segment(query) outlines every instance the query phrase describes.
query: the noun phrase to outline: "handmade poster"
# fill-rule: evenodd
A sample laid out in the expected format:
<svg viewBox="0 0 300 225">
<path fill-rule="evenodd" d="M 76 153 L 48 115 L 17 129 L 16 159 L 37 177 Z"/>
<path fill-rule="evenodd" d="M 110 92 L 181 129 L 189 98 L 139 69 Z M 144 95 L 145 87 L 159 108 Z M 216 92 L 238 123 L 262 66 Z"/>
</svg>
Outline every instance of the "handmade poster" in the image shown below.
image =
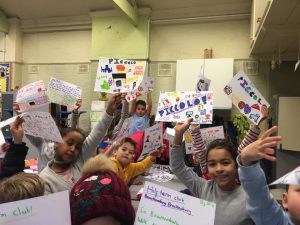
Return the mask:
<svg viewBox="0 0 300 225">
<path fill-rule="evenodd" d="M 262 117 L 262 111 L 263 111 L 270 106 L 269 104 L 261 94 L 256 88 L 243 71 L 241 71 L 233 77 L 233 79 L 228 83 L 224 89 L 224 92 L 231 98 L 233 103 L 239 110 L 243 114 L 248 118 L 255 124 L 257 125 L 260 121 Z"/>
<path fill-rule="evenodd" d="M 154 86 L 154 79 L 150 77 L 146 76 L 145 75 L 141 83 L 138 87 L 138 88 L 131 91 L 126 94 L 125 99 L 129 102 L 139 97 L 140 96 L 147 94 L 148 92 L 153 90 Z"/>
<path fill-rule="evenodd" d="M 51 141 L 56 142 L 63 143 L 63 141 L 59 131 L 50 113 L 46 112 L 40 112 L 27 112 L 25 116 L 23 116 L 24 121 L 23 126 L 24 132 L 25 134 L 33 136 L 38 137 Z"/>
<path fill-rule="evenodd" d="M 193 151 L 192 138 L 191 134 L 187 131 L 184 133 L 184 136 L 185 146 L 186 154 L 193 154 Z"/>
<path fill-rule="evenodd" d="M 164 134 L 164 139 L 165 139 L 172 143 L 175 135 L 175 129 L 174 129 L 167 127 Z"/>
<path fill-rule="evenodd" d="M 162 165 L 156 164 L 153 164 L 148 173 L 150 174 L 144 177 L 146 179 L 154 180 L 158 182 L 167 182 L 173 179 L 174 178 L 174 174 L 171 174 L 170 168 Z"/>
<path fill-rule="evenodd" d="M 8 203 L 0 204 L 0 224 L 18 225 L 22 224 L 26 225 L 32 224 L 54 225 L 52 224 L 67 225 L 71 225 L 70 207 L 69 200 L 69 191 L 63 191 L 52 194 L 34 198 L 24 200 L 16 201 Z"/>
<path fill-rule="evenodd" d="M 150 154 L 152 152 L 154 152 L 158 150 L 163 144 L 163 140 L 162 123 L 158 123 L 153 126 L 146 129 L 144 135 L 144 142 L 143 149 L 138 160 L 138 161 L 144 158 Z"/>
<path fill-rule="evenodd" d="M 100 57 L 98 65 L 94 91 L 101 92 L 114 93 L 119 92 L 126 93 L 131 91 L 139 87 L 139 86 L 142 81 L 145 71 L 146 65 L 146 61 L 127 60 L 114 58 L 106 58 Z"/>
<path fill-rule="evenodd" d="M 66 106 L 70 109 L 75 109 L 77 100 L 81 97 L 82 90 L 81 87 L 75 85 L 55 78 L 51 76 L 48 86 L 47 93 L 49 97 L 51 102 Z"/>
<path fill-rule="evenodd" d="M 127 118 L 123 123 L 123 124 L 120 130 L 117 134 L 117 137 L 112 140 L 120 140 L 124 139 L 124 138 L 129 136 L 129 131 L 131 119 L 129 118 Z"/>
<path fill-rule="evenodd" d="M 197 84 L 196 87 L 196 91 L 208 91 L 209 89 L 210 84 L 211 80 L 207 78 L 205 78 L 201 73 L 198 78 Z"/>
<path fill-rule="evenodd" d="M 39 81 L 34 82 L 27 85 L 19 89 L 17 93 L 16 100 L 20 108 L 20 112 L 26 111 L 27 109 L 32 108 L 36 108 L 44 105 L 49 104 L 49 99 L 46 93 L 46 89 L 43 81 L 39 79 Z"/>
<path fill-rule="evenodd" d="M 15 117 L 12 117 L 4 121 L 1 121 L 0 124 L 0 128 L 4 127 L 8 125 L 9 125 L 15 121 L 18 116 L 13 116 Z"/>
<path fill-rule="evenodd" d="M 105 111 L 107 103 L 107 101 L 92 101 L 91 106 L 91 111 Z"/>
<path fill-rule="evenodd" d="M 168 225 L 172 224 L 177 225 L 213 225 L 214 223 L 216 204 L 175 191 L 150 182 L 145 182 L 142 196 L 137 212 L 135 221 L 135 225 L 155 224 L 160 225 Z"/>
<path fill-rule="evenodd" d="M 5 154 L 6 153 L 2 151 L 2 145 L 6 142 L 3 134 L 0 128 L 0 158 L 4 158 Z"/>
<path fill-rule="evenodd" d="M 223 126 L 217 126 L 215 127 L 204 128 L 200 129 L 202 138 L 204 142 L 205 145 L 207 145 L 212 141 L 218 139 L 225 139 Z"/>
<path fill-rule="evenodd" d="M 300 185 L 300 166 L 298 167 L 292 171 L 286 174 L 269 185 L 285 184 L 298 185 Z"/>
<path fill-rule="evenodd" d="M 178 122 L 186 122 L 187 118 L 191 117 L 195 123 L 208 124 L 212 124 L 213 108 L 213 92 L 209 91 L 203 92 L 161 92 L 159 98 L 157 111 L 155 121 Z"/>
</svg>

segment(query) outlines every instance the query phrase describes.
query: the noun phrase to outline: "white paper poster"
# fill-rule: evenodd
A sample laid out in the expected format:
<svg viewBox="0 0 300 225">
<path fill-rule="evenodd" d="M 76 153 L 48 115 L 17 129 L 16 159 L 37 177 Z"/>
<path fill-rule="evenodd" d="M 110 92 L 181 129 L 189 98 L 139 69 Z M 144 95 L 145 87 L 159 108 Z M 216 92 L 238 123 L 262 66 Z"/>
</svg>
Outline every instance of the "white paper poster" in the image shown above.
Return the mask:
<svg viewBox="0 0 300 225">
<path fill-rule="evenodd" d="M 100 57 L 99 61 L 98 66 L 94 91 L 111 93 L 122 92 L 122 93 L 129 92 L 135 89 L 139 86 L 142 81 L 145 71 L 146 65 L 146 61 L 127 60 L 123 59 L 111 58 L 106 58 Z"/>
<path fill-rule="evenodd" d="M 92 101 L 91 106 L 91 111 L 105 111 L 106 109 L 107 101 Z"/>
<path fill-rule="evenodd" d="M 20 108 L 20 112 L 26 111 L 27 109 L 32 108 L 36 108 L 44 105 L 49 104 L 49 99 L 46 93 L 46 89 L 43 81 L 41 80 L 40 80 L 33 83 L 31 83 L 25 86 L 18 90 L 16 98 L 16 102 L 17 102 Z"/>
<path fill-rule="evenodd" d="M 292 171 L 286 174 L 269 185 L 285 184 L 298 185 L 300 185 L 300 166 L 298 167 Z"/>
<path fill-rule="evenodd" d="M 18 201 L 8 203 L 0 204 L 0 224 L 15 225 L 51 225 L 55 224 L 64 225 L 71 225 L 70 207 L 69 200 L 69 193 L 70 192 L 66 191 L 56 193 L 39 197 Z"/>
<path fill-rule="evenodd" d="M 172 143 L 175 135 L 175 129 L 167 127 L 164 134 L 164 139 L 168 140 L 171 144 Z"/>
<path fill-rule="evenodd" d="M 82 90 L 81 87 L 75 85 L 55 78 L 51 76 L 48 86 L 47 93 L 49 97 L 51 102 L 66 106 L 71 109 L 75 109 L 77 100 L 81 97 Z"/>
<path fill-rule="evenodd" d="M 202 138 L 204 142 L 205 145 L 207 145 L 212 141 L 213 141 L 217 139 L 225 139 L 223 126 L 217 126 L 215 127 L 204 128 L 200 129 Z"/>
<path fill-rule="evenodd" d="M 231 98 L 233 103 L 239 110 L 243 114 L 253 122 L 257 125 L 260 121 L 262 117 L 262 113 L 263 109 L 269 108 L 270 105 L 256 88 L 243 71 L 241 71 L 233 77 L 233 79 L 228 83 L 224 89 L 224 92 Z"/>
<path fill-rule="evenodd" d="M 154 86 L 154 79 L 150 77 L 146 76 L 145 75 L 141 83 L 138 88 L 131 91 L 126 94 L 125 99 L 129 102 L 139 97 L 139 96 L 146 95 L 148 92 L 153 90 Z"/>
<path fill-rule="evenodd" d="M 146 182 L 144 187 L 142 196 L 137 212 L 135 221 L 135 225 L 155 224 L 158 225 L 168 225 L 172 224 L 177 225 L 213 225 L 214 223 L 216 204 L 175 191 L 155 184 L 150 182 Z"/>
<path fill-rule="evenodd" d="M 23 118 L 25 122 L 23 124 L 24 133 L 28 135 L 29 135 L 42 138 L 50 141 L 63 143 L 63 141 L 59 131 L 50 113 L 46 112 L 28 112 Z"/>
<path fill-rule="evenodd" d="M 138 161 L 144 158 L 150 154 L 148 153 L 154 152 L 160 148 L 163 144 L 163 140 L 162 123 L 158 123 L 153 126 L 146 129 L 144 135 L 144 142 L 143 149 L 139 158 L 138 157 Z"/>
<path fill-rule="evenodd" d="M 148 173 L 150 174 L 146 176 L 143 178 L 153 180 L 159 182 L 167 182 L 173 179 L 174 178 L 174 174 L 171 174 L 171 170 L 170 170 L 169 166 L 161 165 L 157 164 L 153 164 L 155 165 L 152 165 Z"/>
<path fill-rule="evenodd" d="M 178 122 L 186 122 L 187 118 L 192 117 L 194 122 L 204 124 L 212 124 L 213 104 L 213 94 L 210 90 L 205 92 L 161 92 L 160 94 L 156 116 L 155 121 Z"/>
</svg>

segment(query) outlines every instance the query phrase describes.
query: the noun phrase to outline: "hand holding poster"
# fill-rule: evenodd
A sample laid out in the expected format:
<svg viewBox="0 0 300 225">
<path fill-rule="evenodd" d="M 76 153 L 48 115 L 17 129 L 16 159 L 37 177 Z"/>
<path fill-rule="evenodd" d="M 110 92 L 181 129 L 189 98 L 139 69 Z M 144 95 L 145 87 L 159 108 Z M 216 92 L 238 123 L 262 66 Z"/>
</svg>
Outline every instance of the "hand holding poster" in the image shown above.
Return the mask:
<svg viewBox="0 0 300 225">
<path fill-rule="evenodd" d="M 157 151 L 163 144 L 163 140 L 162 123 L 158 123 L 153 126 L 146 129 L 144 135 L 144 142 L 143 149 L 138 159 L 138 161 L 144 158 L 149 155 L 149 153 Z"/>
<path fill-rule="evenodd" d="M 38 137 L 55 142 L 58 142 L 63 143 L 63 141 L 59 131 L 50 113 L 46 112 L 29 112 L 24 116 L 23 117 L 25 122 L 23 124 L 24 133 L 33 136 Z"/>
<path fill-rule="evenodd" d="M 0 204 L 0 224 L 18 225 L 23 224 L 23 225 L 36 224 L 51 225 L 55 224 L 64 225 L 71 225 L 70 207 L 69 200 L 69 195 L 68 191 L 65 191 L 57 193 L 29 199 Z"/>
<path fill-rule="evenodd" d="M 146 182 L 143 189 L 143 193 L 137 212 L 137 213 L 134 225 L 138 225 L 151 224 L 168 225 L 172 224 L 181 225 L 213 225 L 214 223 L 216 204 L 197 198 L 154 184 L 155 183 Z"/>
<path fill-rule="evenodd" d="M 42 106 L 49 103 L 49 99 L 46 93 L 46 89 L 43 81 L 41 80 L 40 80 L 33 83 L 31 83 L 25 86 L 18 90 L 16 98 L 16 102 L 17 102 L 20 108 L 20 112 L 22 112 L 30 108 L 36 108 L 40 106 Z"/>
<path fill-rule="evenodd" d="M 141 83 L 138 88 L 131 91 L 126 94 L 125 99 L 129 102 L 135 99 L 140 96 L 144 95 L 149 92 L 147 91 L 152 91 L 154 87 L 154 79 L 150 77 L 146 76 L 145 75 Z"/>
<path fill-rule="evenodd" d="M 77 100 L 81 97 L 82 90 L 81 87 L 75 85 L 55 78 L 51 77 L 48 86 L 47 93 L 51 101 L 51 102 L 66 106 L 71 109 L 75 109 Z"/>
<path fill-rule="evenodd" d="M 233 77 L 233 79 L 228 83 L 224 89 L 224 92 L 231 98 L 233 103 L 239 110 L 242 113 L 253 122 L 257 125 L 260 121 L 262 117 L 262 111 L 263 111 L 270 106 L 269 104 L 261 94 L 256 88 L 243 71 L 241 71 Z"/>
<path fill-rule="evenodd" d="M 124 93 L 125 92 L 129 92 L 137 88 L 140 84 L 143 78 L 145 71 L 146 65 L 146 61 L 127 60 L 114 58 L 106 58 L 100 57 L 99 61 L 98 66 L 94 91 L 101 92 L 113 93 L 120 92 Z"/>
<path fill-rule="evenodd" d="M 286 184 L 296 185 L 300 185 L 300 166 L 298 167 L 292 171 L 286 174 L 272 183 L 268 185 Z"/>
<path fill-rule="evenodd" d="M 213 104 L 213 94 L 210 90 L 206 92 L 161 92 L 160 94 L 156 116 L 155 121 L 184 122 L 188 119 L 186 118 L 192 117 L 194 122 L 205 124 L 212 124 Z"/>
</svg>

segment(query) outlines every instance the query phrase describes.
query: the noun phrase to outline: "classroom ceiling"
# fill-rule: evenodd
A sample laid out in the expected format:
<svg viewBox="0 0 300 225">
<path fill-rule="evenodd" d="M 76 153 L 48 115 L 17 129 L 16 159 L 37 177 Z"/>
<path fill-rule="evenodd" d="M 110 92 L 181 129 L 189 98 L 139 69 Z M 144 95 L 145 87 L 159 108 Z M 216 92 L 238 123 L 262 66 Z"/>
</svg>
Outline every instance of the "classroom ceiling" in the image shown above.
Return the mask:
<svg viewBox="0 0 300 225">
<path fill-rule="evenodd" d="M 251 0 L 127 0 L 131 2 L 137 1 L 138 8 L 151 8 L 152 10 L 151 18 L 154 20 L 166 19 L 183 18 L 202 16 L 234 15 L 239 14 L 245 14 L 250 15 L 251 7 Z M 111 10 L 116 8 L 112 0 L 0 0 L 0 9 L 10 18 L 16 17 L 22 20 L 30 19 L 47 18 L 71 16 L 80 16 L 89 15 L 90 12 L 94 11 Z"/>
</svg>

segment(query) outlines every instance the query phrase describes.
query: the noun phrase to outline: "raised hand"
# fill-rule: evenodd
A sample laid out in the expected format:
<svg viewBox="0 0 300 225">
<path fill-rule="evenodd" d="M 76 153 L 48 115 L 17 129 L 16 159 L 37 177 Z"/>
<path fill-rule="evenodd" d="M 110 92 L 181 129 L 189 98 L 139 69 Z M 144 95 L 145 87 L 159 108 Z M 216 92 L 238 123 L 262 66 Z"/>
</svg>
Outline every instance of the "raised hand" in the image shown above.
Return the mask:
<svg viewBox="0 0 300 225">
<path fill-rule="evenodd" d="M 13 110 L 17 115 L 21 114 L 19 104 L 15 102 L 13 104 Z"/>
<path fill-rule="evenodd" d="M 10 127 L 10 131 L 13 137 L 13 142 L 16 144 L 22 144 L 23 137 L 24 135 L 24 131 L 22 127 L 22 124 L 24 121 L 22 118 L 18 117 L 17 117 L 15 121 L 12 123 Z"/>
<path fill-rule="evenodd" d="M 80 108 L 81 108 L 82 104 L 82 100 L 83 99 L 79 98 L 76 103 L 75 106 L 76 104 L 76 109 L 75 107 L 74 112 L 78 113 Z"/>
<path fill-rule="evenodd" d="M 117 93 L 113 95 L 109 101 L 108 104 L 106 111 L 108 114 L 112 116 L 114 113 L 114 112 L 121 103 L 121 101 L 122 93 Z"/>
<path fill-rule="evenodd" d="M 173 142 L 173 144 L 177 145 L 181 145 L 182 143 L 183 136 L 184 132 L 188 129 L 190 125 L 193 120 L 192 118 L 188 118 L 185 123 L 181 124 L 177 124 L 174 128 L 175 130 L 175 134 Z"/>
<path fill-rule="evenodd" d="M 282 136 L 275 136 L 271 137 L 271 133 L 272 134 L 277 131 L 278 128 L 275 126 L 268 130 L 262 135 L 261 139 L 259 139 L 251 144 L 245 147 L 241 153 L 241 162 L 244 166 L 248 166 L 252 164 L 255 161 L 262 159 L 266 159 L 271 161 L 275 161 L 277 157 L 274 157 L 275 151 L 273 148 L 274 147 L 282 140 Z"/>
</svg>

